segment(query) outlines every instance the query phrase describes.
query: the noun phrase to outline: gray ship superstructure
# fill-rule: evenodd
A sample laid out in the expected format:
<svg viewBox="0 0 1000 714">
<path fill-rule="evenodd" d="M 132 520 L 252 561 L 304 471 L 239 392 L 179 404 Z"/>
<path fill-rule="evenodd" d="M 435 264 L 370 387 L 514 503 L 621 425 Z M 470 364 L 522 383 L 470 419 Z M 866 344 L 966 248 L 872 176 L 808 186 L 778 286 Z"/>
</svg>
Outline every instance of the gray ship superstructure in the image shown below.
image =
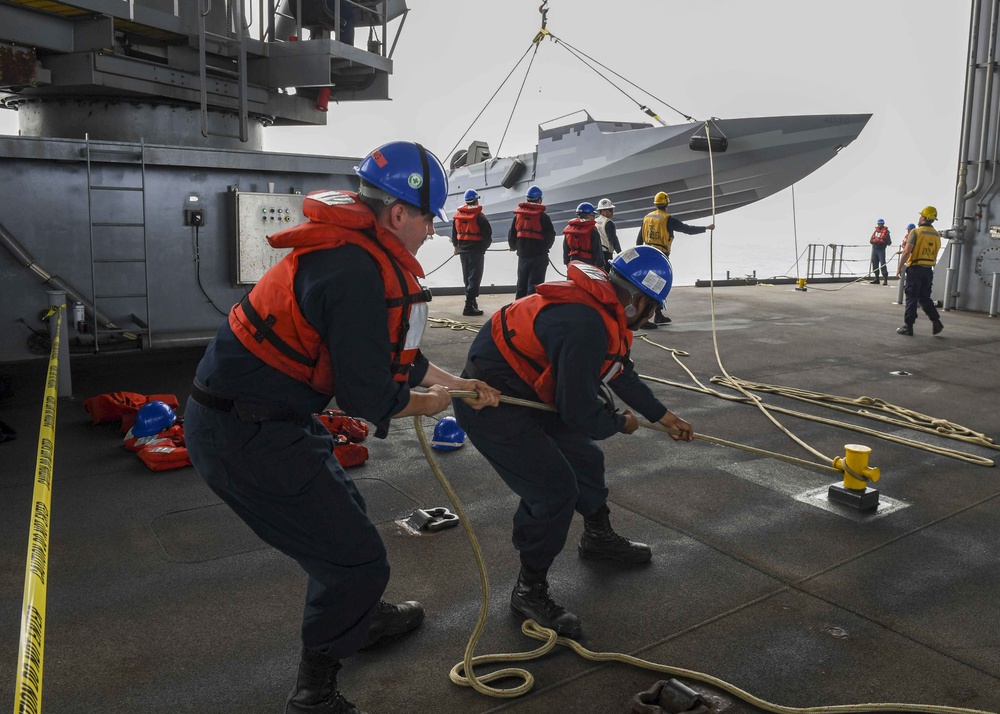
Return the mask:
<svg viewBox="0 0 1000 714">
<path fill-rule="evenodd" d="M 868 114 L 789 116 L 710 120 L 707 133 L 705 121 L 663 127 L 644 123 L 598 121 L 582 111 L 582 120 L 552 128 L 540 129 L 537 151 L 513 157 L 493 159 L 482 141 L 453 156 L 447 209 L 451 214 L 462 202 L 466 189 L 479 191 L 487 218 L 508 226 L 512 212 L 532 184 L 542 187 L 548 214 L 558 226 L 573 217 L 578 203 L 608 197 L 615 203 L 615 223 L 620 229 L 638 225 L 651 208 L 652 197 L 660 190 L 670 194 L 670 213 L 686 220 L 712 215 L 711 161 L 714 165 L 716 213 L 732 210 L 774 194 L 818 169 L 858 137 L 872 115 Z M 482 160 L 472 164 L 454 166 L 468 157 Z M 449 226 L 439 225 L 438 233 L 450 232 Z M 714 151 L 707 151 L 710 140 Z"/>
</svg>

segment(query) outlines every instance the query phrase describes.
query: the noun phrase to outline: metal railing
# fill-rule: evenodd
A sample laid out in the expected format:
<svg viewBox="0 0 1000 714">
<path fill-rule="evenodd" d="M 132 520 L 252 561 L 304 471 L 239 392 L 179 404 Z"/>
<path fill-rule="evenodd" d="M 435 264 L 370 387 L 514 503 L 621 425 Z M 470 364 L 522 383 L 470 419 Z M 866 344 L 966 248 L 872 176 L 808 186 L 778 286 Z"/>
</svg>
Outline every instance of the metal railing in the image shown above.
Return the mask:
<svg viewBox="0 0 1000 714">
<path fill-rule="evenodd" d="M 806 251 L 806 280 L 818 278 L 853 278 L 871 274 L 871 244 L 850 245 L 846 244 L 809 244 Z M 889 274 L 895 275 L 899 260 L 899 250 L 890 253 L 891 247 L 887 250 L 886 263 Z"/>
</svg>

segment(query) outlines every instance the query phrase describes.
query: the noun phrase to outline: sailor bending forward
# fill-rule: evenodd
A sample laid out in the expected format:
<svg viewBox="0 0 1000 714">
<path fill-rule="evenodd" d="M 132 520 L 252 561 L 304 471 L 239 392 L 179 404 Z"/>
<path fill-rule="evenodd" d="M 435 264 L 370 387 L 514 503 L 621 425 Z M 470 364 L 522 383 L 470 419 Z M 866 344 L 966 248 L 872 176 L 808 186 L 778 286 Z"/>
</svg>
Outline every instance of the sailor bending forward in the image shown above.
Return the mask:
<svg viewBox="0 0 1000 714">
<path fill-rule="evenodd" d="M 639 563 L 651 560 L 651 548 L 618 535 L 610 525 L 603 450 L 594 442 L 618 433 L 633 434 L 640 424 L 631 408 L 615 414 L 600 395 L 604 384 L 646 419 L 679 431 L 674 440 L 693 440 L 692 426 L 665 408 L 636 373 L 630 357 L 633 330 L 647 320 L 668 295 L 673 277 L 669 263 L 661 251 L 646 246 L 627 250 L 612 262 L 609 275 L 594 266 L 572 261 L 568 267 L 569 281 L 537 285 L 537 293 L 513 302 L 492 315 L 473 342 L 463 376 L 481 380 L 507 394 L 556 406 L 558 413 L 507 404 L 480 412 L 457 400 L 453 403 L 457 420 L 475 446 L 521 500 L 514 517 L 513 542 L 520 555 L 521 569 L 511 596 L 512 609 L 568 638 L 581 636 L 579 618 L 554 601 L 548 590 L 547 571 L 565 544 L 574 512 L 584 515 L 584 531 L 578 550 L 580 557 Z"/>
</svg>

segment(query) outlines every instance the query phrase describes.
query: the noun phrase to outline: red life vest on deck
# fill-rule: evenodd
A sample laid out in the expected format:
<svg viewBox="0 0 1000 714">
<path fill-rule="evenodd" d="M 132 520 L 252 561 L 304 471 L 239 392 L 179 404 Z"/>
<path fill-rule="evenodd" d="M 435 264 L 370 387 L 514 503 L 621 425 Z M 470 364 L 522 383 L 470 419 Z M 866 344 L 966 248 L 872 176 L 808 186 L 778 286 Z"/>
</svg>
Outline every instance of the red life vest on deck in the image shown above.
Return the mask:
<svg viewBox="0 0 1000 714">
<path fill-rule="evenodd" d="M 614 288 L 605 273 L 597 267 L 578 262 L 571 262 L 568 266 L 569 281 L 544 283 L 537 286 L 536 293 L 503 307 L 492 323 L 492 337 L 502 355 L 520 377 L 533 388 L 543 402 L 555 406 L 556 383 L 553 369 L 535 332 L 534 325 L 540 311 L 549 305 L 571 303 L 584 304 L 596 309 L 601 316 L 607 333 L 607 351 L 600 376 L 606 384 L 619 373 L 631 347 L 633 334 L 627 327 L 627 320 Z"/>
<path fill-rule="evenodd" d="M 430 295 L 416 280 L 425 274 L 419 263 L 392 234 L 377 225 L 374 213 L 351 192 L 319 191 L 307 195 L 302 210 L 309 221 L 267 237 L 274 248 L 292 247 L 292 251 L 266 272 L 248 296 L 234 306 L 229 315 L 229 325 L 242 344 L 252 353 L 270 366 L 324 394 L 335 395 L 331 357 L 319 333 L 302 315 L 294 293 L 294 283 L 299 257 L 316 250 L 330 249 L 350 244 L 360 246 L 374 259 L 384 284 L 391 352 L 391 369 L 394 381 L 403 383 L 417 355 L 426 317 L 426 307 L 417 315 L 411 315 L 415 307 L 429 302 Z M 414 333 L 408 336 L 413 316 Z"/>
<path fill-rule="evenodd" d="M 482 241 L 481 231 L 477 217 L 483 210 L 482 206 L 475 206 L 463 205 L 458 208 L 454 216 L 456 240 L 461 241 L 477 242 Z"/>
<path fill-rule="evenodd" d="M 144 395 L 137 393 L 123 391 L 103 394 L 85 400 L 83 406 L 92 419 L 92 424 L 96 424 L 121 420 L 121 432 L 126 433 L 134 426 L 136 415 L 139 409 L 147 403 L 153 401 L 163 401 L 176 411 L 179 407 L 178 398 L 173 394 L 160 394 Z"/>
<path fill-rule="evenodd" d="M 134 437 L 130 429 L 124 440 L 125 447 L 136 454 L 149 469 L 156 471 L 170 470 L 192 465 L 185 443 L 182 423 L 177 423 L 155 435 L 144 437 Z"/>
<path fill-rule="evenodd" d="M 514 223 L 516 235 L 517 239 L 523 239 L 544 240 L 544 236 L 542 232 L 541 215 L 545 211 L 545 206 L 539 203 L 521 202 L 514 211 L 515 216 Z"/>
<path fill-rule="evenodd" d="M 591 264 L 595 264 L 592 248 L 592 231 L 596 224 L 594 220 L 583 221 L 579 218 L 572 218 L 563 230 L 567 247 L 569 261 L 578 260 Z"/>
</svg>

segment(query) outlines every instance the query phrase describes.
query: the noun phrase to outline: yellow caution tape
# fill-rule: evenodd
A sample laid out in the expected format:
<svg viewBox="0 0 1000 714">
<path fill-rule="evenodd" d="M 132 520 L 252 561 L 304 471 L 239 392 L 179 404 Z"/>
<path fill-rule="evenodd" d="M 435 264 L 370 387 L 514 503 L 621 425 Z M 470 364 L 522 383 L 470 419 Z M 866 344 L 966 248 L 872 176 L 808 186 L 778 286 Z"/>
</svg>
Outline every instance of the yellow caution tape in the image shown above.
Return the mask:
<svg viewBox="0 0 1000 714">
<path fill-rule="evenodd" d="M 65 311 L 65 304 L 53 309 L 57 312 L 55 335 L 52 342 L 48 366 L 39 434 L 27 556 L 15 694 L 14 714 L 41 714 L 42 682 L 51 502 L 51 494 L 54 458 L 58 376 L 58 360 L 61 326 Z"/>
</svg>

